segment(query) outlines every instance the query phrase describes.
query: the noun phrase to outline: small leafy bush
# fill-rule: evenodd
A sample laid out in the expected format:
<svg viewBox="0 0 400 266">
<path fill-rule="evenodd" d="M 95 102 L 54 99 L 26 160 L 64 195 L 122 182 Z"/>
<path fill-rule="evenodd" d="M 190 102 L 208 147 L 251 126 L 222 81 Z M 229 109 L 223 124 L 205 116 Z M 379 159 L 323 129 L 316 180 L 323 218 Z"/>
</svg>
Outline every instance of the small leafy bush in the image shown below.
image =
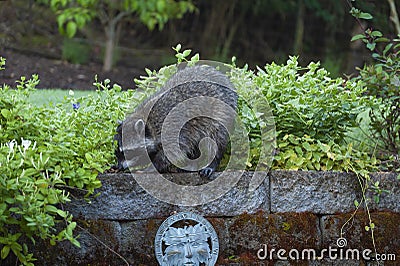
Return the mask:
<svg viewBox="0 0 400 266">
<path fill-rule="evenodd" d="M 118 119 L 122 119 L 134 97 L 132 91 L 123 92 L 117 84 L 112 87 L 107 80 L 103 83 L 95 82 L 98 89 L 97 94 L 79 98 L 74 98 L 72 90 L 61 104 L 40 106 L 30 105 L 28 101 L 29 96 L 39 81 L 36 74 L 30 79 L 21 78 L 14 90 L 4 84 L 0 89 L 0 241 L 1 259 L 5 259 L 12 251 L 23 265 L 31 265 L 34 259 L 25 242 L 30 239 L 33 243 L 40 238 L 48 241 L 53 245 L 62 240 L 68 240 L 79 247 L 79 242 L 72 233 L 77 224 L 72 221 L 72 215 L 63 209 L 63 204 L 70 200 L 69 190 L 87 191 L 87 195 L 93 194 L 95 189 L 102 186 L 96 176 L 114 164 L 114 153 L 115 145 L 113 137 Z M 5 65 L 3 59 L 1 65 Z"/>
<path fill-rule="evenodd" d="M 283 65 L 278 65 L 274 63 L 266 65 L 264 69 L 258 68 L 256 74 L 248 70 L 246 65 L 242 68 L 235 67 L 232 72 L 232 80 L 237 87 L 240 98 L 245 99 L 245 105 L 239 98 L 239 115 L 246 125 L 249 132 L 250 144 L 250 156 L 248 164 L 250 169 L 259 162 L 260 143 L 269 143 L 268 137 L 261 141 L 260 127 L 263 127 L 276 134 L 276 149 L 272 169 L 308 170 L 329 170 L 366 172 L 376 169 L 377 160 L 366 152 L 362 145 L 357 145 L 364 150 L 357 150 L 352 142 L 347 141 L 346 135 L 351 129 L 359 126 L 358 115 L 366 110 L 372 103 L 370 98 L 364 95 L 365 89 L 360 81 L 345 81 L 340 78 L 331 78 L 326 70 L 319 67 L 319 63 L 311 63 L 306 67 L 299 67 L 296 57 L 292 57 Z M 273 114 L 266 114 L 267 119 L 260 119 L 264 114 L 255 113 L 249 106 L 257 106 L 264 103 L 266 99 Z M 271 116 L 273 116 L 276 128 L 276 132 L 271 129 Z"/>
<path fill-rule="evenodd" d="M 256 85 L 262 91 L 272 108 L 276 119 L 276 127 L 278 134 L 278 138 L 291 134 L 301 137 L 307 135 L 320 141 L 327 143 L 331 141 L 340 144 L 344 142 L 345 136 L 349 129 L 358 126 L 356 119 L 358 115 L 365 110 L 367 100 L 363 95 L 364 89 L 359 82 L 351 81 L 345 81 L 340 78 L 331 78 L 328 72 L 324 69 L 320 67 L 319 63 L 311 63 L 306 67 L 299 66 L 296 57 L 290 57 L 285 65 L 268 64 L 263 69 L 259 68 L 255 79 Z"/>
<path fill-rule="evenodd" d="M 374 136 L 384 146 L 380 148 L 388 153 L 386 154 L 400 154 L 400 90 L 399 92 L 400 80 L 398 74 L 400 71 L 400 59 L 398 53 L 390 55 L 391 59 L 386 59 L 384 63 L 364 67 L 360 72 L 360 76 L 358 78 L 363 81 L 368 90 L 365 92 L 369 95 L 375 96 L 378 100 L 378 104 L 369 112 L 371 121 L 370 125 Z"/>
<path fill-rule="evenodd" d="M 400 70 L 400 36 L 391 40 L 387 38 L 378 30 L 373 30 L 367 27 L 362 34 L 355 35 L 351 41 L 361 40 L 365 43 L 366 48 L 370 50 L 372 58 L 375 60 L 373 64 L 364 66 L 360 71 L 360 75 L 353 79 L 360 82 L 367 88 L 365 93 L 377 99 L 377 102 L 369 112 L 370 118 L 370 128 L 372 133 L 372 137 L 377 144 L 379 151 L 379 156 L 386 162 L 384 168 L 399 171 L 400 167 L 399 157 L 400 153 L 400 80 L 399 76 Z M 368 20 L 374 18 L 371 14 L 363 12 L 353 7 L 351 13 L 357 20 L 364 19 Z"/>
<path fill-rule="evenodd" d="M 47 169 L 50 158 L 38 150 L 37 143 L 22 139 L 21 144 L 19 144 L 14 140 L 5 145 L 0 145 L 0 193 L 1 197 L 0 204 L 0 216 L 1 232 L 0 243 L 2 247 L 1 252 L 1 259 L 5 259 L 11 250 L 22 263 L 28 265 L 34 260 L 32 254 L 29 254 L 26 243 L 21 244 L 21 239 L 26 238 L 30 239 L 35 242 L 34 238 L 50 239 L 51 244 L 61 240 L 67 239 L 79 247 L 79 244 L 72 234 L 72 232 L 76 225 L 72 220 L 72 216 L 56 206 L 70 201 L 69 196 L 62 188 L 65 184 L 61 172 L 50 173 Z M 66 223 L 66 227 L 59 232 L 55 233 L 54 228 L 62 219 Z M 16 225 L 20 228 L 15 232 L 10 225 Z"/>
</svg>

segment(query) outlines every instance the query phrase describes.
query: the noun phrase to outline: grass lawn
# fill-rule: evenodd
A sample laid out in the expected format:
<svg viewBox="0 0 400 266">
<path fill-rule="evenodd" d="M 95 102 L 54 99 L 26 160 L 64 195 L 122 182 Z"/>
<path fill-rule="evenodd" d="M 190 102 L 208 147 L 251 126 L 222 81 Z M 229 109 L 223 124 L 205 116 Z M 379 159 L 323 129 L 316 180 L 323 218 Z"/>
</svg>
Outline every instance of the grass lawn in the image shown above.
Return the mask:
<svg viewBox="0 0 400 266">
<path fill-rule="evenodd" d="M 39 89 L 32 93 L 29 99 L 31 103 L 39 106 L 42 105 L 50 104 L 51 103 L 56 104 L 61 102 L 64 98 L 69 96 L 69 90 L 55 89 Z M 95 93 L 94 91 L 82 90 L 73 90 L 74 94 L 76 98 L 83 96 L 84 96 Z"/>
</svg>

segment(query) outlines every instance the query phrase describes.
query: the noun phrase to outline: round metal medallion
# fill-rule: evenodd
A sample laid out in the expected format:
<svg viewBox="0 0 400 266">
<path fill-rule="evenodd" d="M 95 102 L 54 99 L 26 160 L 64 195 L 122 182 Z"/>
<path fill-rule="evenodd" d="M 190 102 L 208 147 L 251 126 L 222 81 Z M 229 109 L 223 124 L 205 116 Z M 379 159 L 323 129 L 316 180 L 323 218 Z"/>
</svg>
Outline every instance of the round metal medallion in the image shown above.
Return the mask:
<svg viewBox="0 0 400 266">
<path fill-rule="evenodd" d="M 158 263 L 162 266 L 173 266 L 189 265 L 196 266 L 205 265 L 214 266 L 217 260 L 219 251 L 219 246 L 218 237 L 212 225 L 203 217 L 191 212 L 181 212 L 167 218 L 161 225 L 158 230 L 155 239 L 155 252 Z"/>
</svg>

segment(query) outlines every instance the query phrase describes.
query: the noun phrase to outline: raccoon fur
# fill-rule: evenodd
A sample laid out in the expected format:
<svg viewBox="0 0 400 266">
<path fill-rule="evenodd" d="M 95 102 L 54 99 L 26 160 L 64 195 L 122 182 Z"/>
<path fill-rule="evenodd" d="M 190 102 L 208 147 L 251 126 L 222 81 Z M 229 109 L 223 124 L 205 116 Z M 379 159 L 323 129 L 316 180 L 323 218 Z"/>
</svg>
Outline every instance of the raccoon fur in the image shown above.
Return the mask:
<svg viewBox="0 0 400 266">
<path fill-rule="evenodd" d="M 187 171 L 198 171 L 202 177 L 210 177 L 218 167 L 229 141 L 229 134 L 234 125 L 238 97 L 234 87 L 226 76 L 211 66 L 203 65 L 199 66 L 188 66 L 174 74 L 159 91 L 137 107 L 135 111 L 131 114 L 118 126 L 115 138 L 118 142 L 116 153 L 119 169 L 150 165 L 149 169 L 154 169 L 161 173 Z M 172 163 L 170 158 L 174 158 Z"/>
</svg>

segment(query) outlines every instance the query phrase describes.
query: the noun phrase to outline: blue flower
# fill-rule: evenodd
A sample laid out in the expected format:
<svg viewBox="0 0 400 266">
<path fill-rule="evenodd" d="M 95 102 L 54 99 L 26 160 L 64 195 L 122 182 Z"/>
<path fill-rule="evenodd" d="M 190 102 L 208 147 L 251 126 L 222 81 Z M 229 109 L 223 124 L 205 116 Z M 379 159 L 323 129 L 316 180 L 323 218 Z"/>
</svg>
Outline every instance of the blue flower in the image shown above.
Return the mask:
<svg viewBox="0 0 400 266">
<path fill-rule="evenodd" d="M 80 108 L 80 103 L 78 102 L 76 103 L 72 103 L 72 106 L 74 110 L 76 110 Z"/>
</svg>

